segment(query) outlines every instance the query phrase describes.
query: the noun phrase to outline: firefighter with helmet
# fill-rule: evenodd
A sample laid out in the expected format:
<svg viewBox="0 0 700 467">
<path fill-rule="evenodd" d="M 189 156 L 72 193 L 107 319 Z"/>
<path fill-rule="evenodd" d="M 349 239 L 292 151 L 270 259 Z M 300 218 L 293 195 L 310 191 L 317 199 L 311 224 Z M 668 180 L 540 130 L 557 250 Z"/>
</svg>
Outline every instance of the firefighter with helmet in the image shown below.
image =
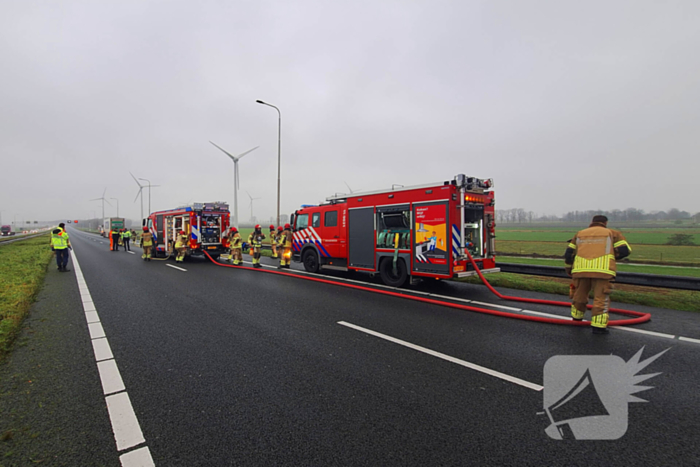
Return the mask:
<svg viewBox="0 0 700 467">
<path fill-rule="evenodd" d="M 275 259 L 278 257 L 277 252 L 277 247 L 275 225 L 270 225 L 269 228 L 270 243 L 271 245 L 272 255 L 271 257 Z"/>
<path fill-rule="evenodd" d="M 249 235 L 248 242 L 250 244 L 250 248 L 249 252 L 253 257 L 252 261 L 255 268 L 261 268 L 260 260 L 261 254 L 262 240 L 266 238 L 264 234 L 262 233 L 260 225 L 256 225 L 254 231 Z"/>
<path fill-rule="evenodd" d="M 289 223 L 285 224 L 283 232 L 280 235 L 280 239 L 279 243 L 281 247 L 280 262 L 279 268 L 290 268 L 292 251 L 292 244 L 293 236 L 291 231 L 291 227 Z"/>
<path fill-rule="evenodd" d="M 148 227 L 144 226 L 143 228 L 143 232 L 141 235 L 141 246 L 143 251 L 142 258 L 145 261 L 151 261 L 153 242 L 153 234 L 149 231 Z"/>
<path fill-rule="evenodd" d="M 616 277 L 616 261 L 627 257 L 631 251 L 631 247 L 620 232 L 607 228 L 607 216 L 595 215 L 588 228 L 580 231 L 570 240 L 564 256 L 566 272 L 573 278 L 573 300 L 571 308 L 572 319 L 580 322 L 584 317 L 587 307 L 590 290 L 594 292 L 591 323 L 593 334 L 607 334 L 608 313 L 612 288 L 611 281 Z"/>
<path fill-rule="evenodd" d="M 283 251 L 283 227 L 279 226 L 276 233 L 274 237 L 274 242 L 277 250 L 278 256 L 279 257 L 281 258 Z"/>
<path fill-rule="evenodd" d="M 229 242 L 231 253 L 231 260 L 233 265 L 243 265 L 242 254 L 242 239 L 236 227 L 231 227 L 229 237 Z"/>
<path fill-rule="evenodd" d="M 176 262 L 184 262 L 185 254 L 187 246 L 187 236 L 185 231 L 180 231 L 180 234 L 175 244 L 175 249 L 177 253 Z"/>
</svg>

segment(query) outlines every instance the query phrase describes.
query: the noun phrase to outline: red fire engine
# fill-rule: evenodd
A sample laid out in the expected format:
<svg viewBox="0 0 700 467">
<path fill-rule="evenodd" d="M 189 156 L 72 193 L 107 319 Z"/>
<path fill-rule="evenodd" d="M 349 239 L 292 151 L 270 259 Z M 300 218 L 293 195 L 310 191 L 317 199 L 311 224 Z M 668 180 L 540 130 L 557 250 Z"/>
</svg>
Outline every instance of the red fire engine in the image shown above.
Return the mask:
<svg viewBox="0 0 700 467">
<path fill-rule="evenodd" d="M 328 203 L 317 206 L 304 206 L 293 214 L 293 259 L 302 263 L 308 272 L 316 272 L 320 269 L 365 271 L 379 274 L 384 283 L 391 286 L 401 286 L 409 279 L 463 277 L 476 274 L 466 255 L 469 252 L 482 272 L 497 272 L 495 265 L 495 199 L 491 180 L 484 180 L 460 174 L 450 181 L 422 186 L 404 187 L 388 190 L 329 197 Z"/>
<path fill-rule="evenodd" d="M 194 256 L 203 255 L 205 251 L 215 258 L 226 251 L 228 247 L 228 241 L 225 235 L 230 223 L 229 207 L 226 203 L 218 202 L 211 203 L 196 203 L 170 210 L 154 212 L 144 221 L 144 225 L 148 227 L 154 237 L 155 257 L 164 257 L 170 255 L 174 250 L 174 245 L 180 232 L 184 231 L 189 238 L 186 256 Z"/>
</svg>

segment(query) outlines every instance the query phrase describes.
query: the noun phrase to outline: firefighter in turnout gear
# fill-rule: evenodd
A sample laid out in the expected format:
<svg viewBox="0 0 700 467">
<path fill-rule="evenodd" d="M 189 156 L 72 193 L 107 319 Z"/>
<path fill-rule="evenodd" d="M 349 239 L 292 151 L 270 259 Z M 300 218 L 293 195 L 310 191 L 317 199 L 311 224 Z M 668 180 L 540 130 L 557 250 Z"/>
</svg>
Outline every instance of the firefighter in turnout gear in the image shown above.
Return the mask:
<svg viewBox="0 0 700 467">
<path fill-rule="evenodd" d="M 239 232 L 238 232 L 237 228 L 233 227 L 230 229 L 229 240 L 230 247 L 231 253 L 231 260 L 233 265 L 243 265 L 242 254 L 242 239 Z"/>
<path fill-rule="evenodd" d="M 270 225 L 269 228 L 269 234 L 271 247 L 272 255 L 271 257 L 275 259 L 278 257 L 277 252 L 277 244 L 276 233 L 274 225 Z"/>
<path fill-rule="evenodd" d="M 141 246 L 143 250 L 142 259 L 145 261 L 151 261 L 153 242 L 153 236 L 147 227 L 143 226 L 143 232 L 141 236 Z"/>
<path fill-rule="evenodd" d="M 262 267 L 260 263 L 261 250 L 262 244 L 262 240 L 266 238 L 264 234 L 262 233 L 260 225 L 256 225 L 254 231 L 249 235 L 248 242 L 250 245 L 250 253 L 253 257 L 253 267 L 258 268 Z"/>
<path fill-rule="evenodd" d="M 579 321 L 583 319 L 587 308 L 590 290 L 593 290 L 594 296 L 591 324 L 593 333 L 598 334 L 608 333 L 607 329 L 610 294 L 612 290 L 612 281 L 616 275 L 616 261 L 627 257 L 631 252 L 631 247 L 620 232 L 607 228 L 607 217 L 597 214 L 588 228 L 580 231 L 570 240 L 565 253 L 565 265 L 566 271 L 573 279 L 573 298 L 571 310 L 572 318 Z"/>
<path fill-rule="evenodd" d="M 281 252 L 280 255 L 280 268 L 290 268 L 292 251 L 292 243 L 293 237 L 290 224 L 286 223 L 284 228 L 279 237 L 279 244 Z"/>
<path fill-rule="evenodd" d="M 176 242 L 174 247 L 177 253 L 176 262 L 184 262 L 185 254 L 187 246 L 187 236 L 185 232 L 181 231 L 179 236 Z"/>
</svg>

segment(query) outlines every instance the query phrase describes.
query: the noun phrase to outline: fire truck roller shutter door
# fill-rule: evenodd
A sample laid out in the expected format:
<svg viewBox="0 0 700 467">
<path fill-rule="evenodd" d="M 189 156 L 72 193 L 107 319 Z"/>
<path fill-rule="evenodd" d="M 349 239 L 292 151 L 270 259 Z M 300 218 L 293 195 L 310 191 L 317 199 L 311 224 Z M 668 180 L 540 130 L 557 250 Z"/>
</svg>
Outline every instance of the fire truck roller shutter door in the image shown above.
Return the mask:
<svg viewBox="0 0 700 467">
<path fill-rule="evenodd" d="M 348 248 L 349 266 L 354 267 L 368 269 L 375 269 L 374 259 L 375 247 L 374 216 L 374 207 L 348 209 Z"/>
</svg>

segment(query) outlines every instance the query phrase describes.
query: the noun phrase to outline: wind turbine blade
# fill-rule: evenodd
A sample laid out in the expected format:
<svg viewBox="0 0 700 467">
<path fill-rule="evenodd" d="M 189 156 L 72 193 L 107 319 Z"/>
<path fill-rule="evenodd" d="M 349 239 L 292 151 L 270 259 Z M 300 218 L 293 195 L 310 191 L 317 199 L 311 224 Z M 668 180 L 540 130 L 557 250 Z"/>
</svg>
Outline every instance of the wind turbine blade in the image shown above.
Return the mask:
<svg viewBox="0 0 700 467">
<path fill-rule="evenodd" d="M 142 186 L 138 181 L 136 177 L 129 171 L 130 174 L 135 181 L 139 187 L 143 187 Z"/>
<path fill-rule="evenodd" d="M 102 200 L 110 206 L 112 206 L 111 203 L 110 203 L 105 199 Z"/>
<path fill-rule="evenodd" d="M 88 201 L 95 201 L 104 199 L 102 198 L 96 198 L 98 199 L 92 199 Z"/>
<path fill-rule="evenodd" d="M 344 182 L 349 190 L 350 192 L 351 195 L 353 192 L 353 191 L 347 182 Z"/>
<path fill-rule="evenodd" d="M 235 165 L 235 189 L 238 190 L 240 184 L 239 179 L 239 172 L 237 162 Z"/>
<path fill-rule="evenodd" d="M 227 151 L 214 143 L 211 141 L 209 141 L 209 142 L 223 152 L 233 160 L 236 161 L 236 158 L 231 154 Z"/>
<path fill-rule="evenodd" d="M 134 200 L 135 203 L 137 199 L 138 199 L 141 194 L 142 196 L 142 188 L 140 188 Z"/>
<path fill-rule="evenodd" d="M 106 188 L 107 190 L 106 186 L 103 192 L 103 199 L 106 193 Z"/>
<path fill-rule="evenodd" d="M 150 185 L 151 188 L 156 187 L 160 187 L 160 185 Z"/>
<path fill-rule="evenodd" d="M 246 191 L 246 193 L 252 201 L 252 199 L 253 199 L 249 192 Z"/>
<path fill-rule="evenodd" d="M 239 160 L 244 156 L 255 150 L 261 146 L 257 146 L 245 152 L 238 155 L 238 156 L 234 159 Z"/>
</svg>

